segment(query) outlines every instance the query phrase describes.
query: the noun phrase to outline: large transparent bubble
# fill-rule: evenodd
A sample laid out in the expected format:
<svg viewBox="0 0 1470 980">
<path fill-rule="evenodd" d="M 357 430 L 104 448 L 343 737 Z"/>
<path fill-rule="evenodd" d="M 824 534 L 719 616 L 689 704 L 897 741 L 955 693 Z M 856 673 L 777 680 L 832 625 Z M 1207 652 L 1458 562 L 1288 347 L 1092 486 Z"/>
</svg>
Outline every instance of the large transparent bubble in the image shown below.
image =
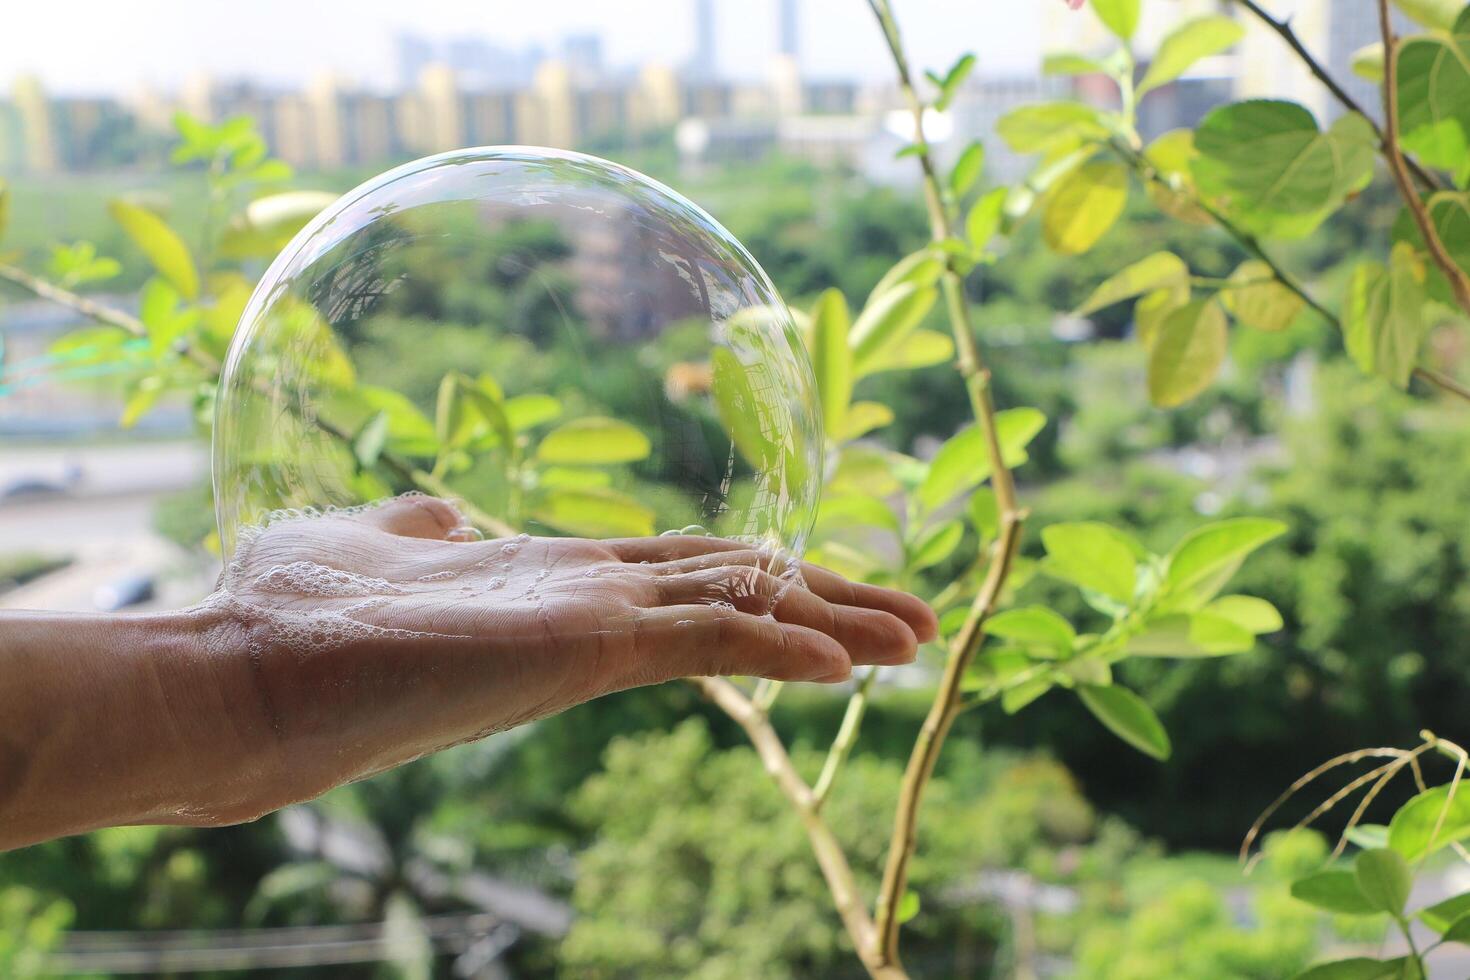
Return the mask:
<svg viewBox="0 0 1470 980">
<path fill-rule="evenodd" d="M 407 164 L 352 190 L 305 228 L 273 263 L 254 292 L 224 365 L 217 406 L 213 463 L 219 529 L 226 558 L 274 513 L 355 507 L 414 489 L 458 500 L 469 527 L 449 534 L 450 540 L 522 534 L 606 538 L 682 532 L 738 538 L 770 556 L 769 570 L 788 576 L 804 548 L 816 506 L 821 433 L 810 367 L 790 314 L 764 272 L 731 234 L 699 207 L 646 176 L 595 157 L 545 149 L 498 147 L 451 152 Z"/>
</svg>

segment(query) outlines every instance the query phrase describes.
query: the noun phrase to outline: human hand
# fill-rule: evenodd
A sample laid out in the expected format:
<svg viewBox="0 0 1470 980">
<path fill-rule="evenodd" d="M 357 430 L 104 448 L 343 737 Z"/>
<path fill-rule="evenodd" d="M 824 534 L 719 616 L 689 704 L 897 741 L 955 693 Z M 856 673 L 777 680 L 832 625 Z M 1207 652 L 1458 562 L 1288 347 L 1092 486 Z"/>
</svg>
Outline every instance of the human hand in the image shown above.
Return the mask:
<svg viewBox="0 0 1470 980">
<path fill-rule="evenodd" d="M 610 692 L 691 675 L 756 675 L 775 679 L 833 682 L 848 678 L 853 665 L 906 663 L 938 630 L 934 615 L 922 601 L 895 591 L 857 584 L 813 565 L 803 567 L 804 586 L 768 574 L 768 556 L 724 539 L 680 536 L 602 541 L 530 537 L 468 542 L 449 541 L 462 522 L 452 505 L 432 498 L 411 495 L 363 512 L 278 522 L 242 545 L 212 606 L 223 618 L 216 642 L 249 658 L 258 735 L 277 746 L 280 774 L 254 808 L 271 809 L 430 752 L 551 714 Z"/>
</svg>

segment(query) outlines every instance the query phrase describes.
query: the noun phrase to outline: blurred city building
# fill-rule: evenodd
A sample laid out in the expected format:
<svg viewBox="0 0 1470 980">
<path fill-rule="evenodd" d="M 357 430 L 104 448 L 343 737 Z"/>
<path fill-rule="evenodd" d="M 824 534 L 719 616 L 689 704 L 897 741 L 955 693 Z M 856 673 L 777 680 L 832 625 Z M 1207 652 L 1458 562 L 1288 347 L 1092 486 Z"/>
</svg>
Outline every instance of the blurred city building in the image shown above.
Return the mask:
<svg viewBox="0 0 1470 980">
<path fill-rule="evenodd" d="M 250 114 L 278 155 L 303 171 L 379 165 L 461 146 L 516 143 L 607 149 L 674 131 L 681 161 L 691 169 L 778 153 L 852 169 L 882 183 L 912 181 L 914 168 L 890 165 L 902 140 L 890 120 L 905 107 L 893 86 L 863 86 L 851 80 L 811 78 L 802 68 L 799 0 L 774 0 L 774 36 L 764 78 L 735 80 L 721 72 L 718 10 L 735 0 L 691 0 L 691 55 L 684 63 L 610 67 L 599 35 L 575 32 L 552 46 L 507 47 L 479 35 L 431 39 L 404 32 L 394 39 L 397 86 L 374 88 L 324 72 L 298 91 L 279 90 L 248 80 L 195 77 L 173 94 L 144 89 L 110 98 L 51 97 L 37 76 L 16 77 L 0 107 L 0 173 L 48 173 L 110 169 L 158 162 L 166 151 L 172 114 L 179 108 L 208 121 Z M 1324 118 L 1333 111 L 1325 95 L 1281 49 L 1282 40 L 1248 17 L 1246 39 L 1230 53 L 1201 61 L 1182 78 L 1149 94 L 1138 108 L 1144 136 L 1195 123 L 1216 104 L 1244 96 L 1291 93 Z M 1117 101 L 1116 89 L 1106 77 L 1054 78 L 1035 72 L 998 76 L 981 65 L 955 98 L 941 128 L 926 134 L 946 162 L 973 139 L 986 139 L 991 176 L 1012 179 L 1028 166 L 992 137 L 996 120 L 1018 105 L 1078 95 L 1103 104 Z M 1328 0 L 1286 0 L 1281 10 L 1307 45 L 1372 109 L 1376 93 L 1348 70 L 1353 54 L 1376 34 L 1371 10 Z M 1117 43 L 1094 16 L 1052 2 L 1041 13 L 1045 51 L 1101 55 Z M 1220 0 L 1181 0 L 1166 7 L 1150 7 L 1131 46 L 1142 71 L 1167 33 L 1192 17 L 1238 11 Z"/>
</svg>

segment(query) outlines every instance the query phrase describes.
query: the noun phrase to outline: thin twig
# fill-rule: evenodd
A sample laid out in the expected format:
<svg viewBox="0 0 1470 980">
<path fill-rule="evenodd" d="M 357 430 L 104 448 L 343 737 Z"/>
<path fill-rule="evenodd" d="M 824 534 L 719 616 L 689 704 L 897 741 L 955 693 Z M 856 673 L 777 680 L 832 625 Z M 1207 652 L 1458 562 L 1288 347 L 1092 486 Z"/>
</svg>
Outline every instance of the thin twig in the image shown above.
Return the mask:
<svg viewBox="0 0 1470 980">
<path fill-rule="evenodd" d="M 0 278 L 24 289 L 37 297 L 71 309 L 96 322 L 123 330 L 135 337 L 147 339 L 147 325 L 136 316 L 59 286 L 24 270 L 7 264 L 0 264 Z M 378 457 L 380 463 L 402 481 L 422 491 L 442 497 L 456 497 L 452 489 L 436 478 L 394 454 L 384 451 Z M 457 503 L 462 514 L 483 531 L 500 536 L 514 535 L 515 529 L 460 498 Z M 217 380 L 221 365 L 212 355 L 198 347 L 181 341 L 173 348 Z M 353 435 L 319 416 L 312 420 L 317 428 L 348 446 L 352 443 Z"/>
<path fill-rule="evenodd" d="M 839 771 L 846 761 L 855 743 L 867 706 L 870 690 L 877 672 L 877 668 L 871 668 L 860 682 L 857 691 L 850 697 L 840 728 L 829 750 L 813 792 L 813 806 L 820 811 L 832 789 Z"/>
<path fill-rule="evenodd" d="M 1278 20 L 1253 0 L 1234 0 L 1244 7 L 1265 25 L 1283 39 L 1308 69 L 1346 109 L 1362 116 L 1372 128 L 1379 143 L 1380 148 L 1387 152 L 1387 141 L 1383 130 L 1376 121 L 1335 79 L 1319 61 L 1314 57 L 1297 36 L 1289 20 Z M 1416 161 L 1408 160 L 1408 164 L 1422 184 L 1429 189 L 1443 189 L 1443 184 L 1437 176 L 1421 167 Z M 1385 65 L 1386 79 L 1391 77 L 1391 70 Z"/>
<path fill-rule="evenodd" d="M 1466 314 L 1470 316 L 1470 275 L 1458 266 L 1445 247 L 1431 218 L 1410 179 L 1398 139 L 1397 73 L 1398 47 L 1392 28 L 1388 0 L 1378 0 L 1379 20 L 1385 53 L 1385 79 L 1383 88 L 1386 122 L 1383 138 L 1384 153 L 1403 199 L 1435 263 L 1448 280 L 1457 302 Z"/>
<path fill-rule="evenodd" d="M 940 279 L 957 353 L 957 368 L 965 381 L 977 425 L 983 434 L 996 497 L 1000 528 L 994 555 L 984 584 L 973 602 L 967 622 L 951 644 L 939 688 L 917 736 L 903 777 L 882 883 L 875 909 L 878 928 L 878 961 L 886 966 L 897 966 L 899 938 L 898 906 L 907 888 L 908 872 L 916 844 L 919 809 L 947 734 L 961 708 L 962 680 L 984 637 L 984 623 L 993 610 L 1011 570 L 1025 516 L 1017 504 L 1014 478 L 1004 458 L 996 425 L 996 414 L 990 390 L 990 375 L 977 346 L 961 275 L 949 264 Z M 915 89 L 896 21 L 887 0 L 868 0 L 882 32 L 898 76 L 899 86 L 912 114 L 932 238 L 940 243 L 953 237 L 952 220 L 923 130 L 923 104 Z"/>
</svg>

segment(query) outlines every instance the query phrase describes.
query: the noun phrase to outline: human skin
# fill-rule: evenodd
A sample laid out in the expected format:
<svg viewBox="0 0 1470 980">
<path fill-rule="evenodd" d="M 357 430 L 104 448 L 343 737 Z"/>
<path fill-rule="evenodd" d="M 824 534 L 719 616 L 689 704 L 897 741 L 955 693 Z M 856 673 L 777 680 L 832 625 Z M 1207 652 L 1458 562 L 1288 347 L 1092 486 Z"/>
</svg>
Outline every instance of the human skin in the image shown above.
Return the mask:
<svg viewBox="0 0 1470 980">
<path fill-rule="evenodd" d="M 242 822 L 423 755 L 548 715 L 612 692 L 686 676 L 740 675 L 831 683 L 849 678 L 853 665 L 906 663 L 938 629 L 925 603 L 903 593 L 855 583 L 809 564 L 790 587 L 761 570 L 764 556 L 722 539 L 683 536 L 598 541 L 558 538 L 454 542 L 460 517 L 451 505 L 428 497 L 407 497 L 365 512 L 273 524 L 239 551 L 217 597 L 184 611 L 142 616 L 0 611 L 0 850 L 107 826 L 148 823 L 216 826 Z"/>
</svg>

